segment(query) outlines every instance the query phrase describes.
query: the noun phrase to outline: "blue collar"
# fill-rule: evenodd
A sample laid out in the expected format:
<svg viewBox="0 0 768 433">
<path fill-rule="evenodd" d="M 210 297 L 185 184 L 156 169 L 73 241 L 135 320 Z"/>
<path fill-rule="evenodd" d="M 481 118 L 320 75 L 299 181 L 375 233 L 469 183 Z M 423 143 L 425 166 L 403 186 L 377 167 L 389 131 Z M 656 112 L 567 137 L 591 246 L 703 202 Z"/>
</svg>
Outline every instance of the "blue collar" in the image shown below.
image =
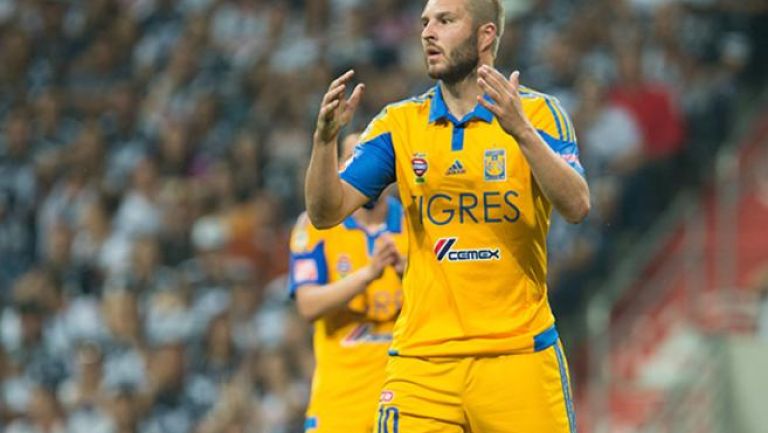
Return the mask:
<svg viewBox="0 0 768 433">
<path fill-rule="evenodd" d="M 392 233 L 402 233 L 402 219 L 403 211 L 401 203 L 396 199 L 392 197 L 386 197 L 388 207 L 385 222 L 385 229 L 384 231 Z M 367 234 L 376 237 L 381 233 L 368 233 L 364 226 L 361 226 L 351 215 L 343 221 L 343 226 L 347 229 L 358 229 L 363 231 Z"/>
<path fill-rule="evenodd" d="M 461 120 L 457 120 L 449 111 L 443 97 L 440 85 L 438 83 L 434 88 L 433 95 L 431 101 L 429 117 L 429 123 L 433 123 L 439 120 L 446 119 L 450 121 L 457 126 L 462 126 L 473 119 L 478 119 L 491 124 L 494 114 L 478 103 L 473 110 L 465 115 Z M 491 101 L 489 95 L 483 95 L 486 100 Z"/>
</svg>

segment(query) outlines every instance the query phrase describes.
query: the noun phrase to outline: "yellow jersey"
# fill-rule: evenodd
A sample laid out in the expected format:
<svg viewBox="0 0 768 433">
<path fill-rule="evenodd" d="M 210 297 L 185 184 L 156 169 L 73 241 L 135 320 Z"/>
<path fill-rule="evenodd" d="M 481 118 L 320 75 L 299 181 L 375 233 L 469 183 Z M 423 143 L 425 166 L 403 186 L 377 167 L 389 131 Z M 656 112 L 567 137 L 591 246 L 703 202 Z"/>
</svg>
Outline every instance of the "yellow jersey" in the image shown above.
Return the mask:
<svg viewBox="0 0 768 433">
<path fill-rule="evenodd" d="M 381 277 L 369 285 L 366 290 L 349 301 L 346 307 L 325 315 L 314 322 L 313 344 L 316 363 L 307 415 L 310 425 L 356 419 L 363 423 L 371 423 L 383 382 L 388 348 L 391 342 L 394 323 L 402 304 L 402 289 L 400 277 L 388 266 Z M 312 226 L 305 214 L 299 217 L 291 237 L 291 253 L 289 279 L 289 289 L 292 297 L 305 285 L 325 285 L 339 280 L 368 264 L 376 239 L 386 232 L 391 236 L 401 254 L 406 254 L 407 240 L 404 229 L 402 205 L 395 198 L 387 198 L 388 208 L 385 224 L 378 230 L 369 232 L 352 217 L 348 217 L 343 223 L 331 229 L 321 231 Z"/>
<path fill-rule="evenodd" d="M 554 345 L 558 337 L 547 296 L 546 273 L 546 241 L 552 206 L 538 186 L 527 161 L 514 138 L 505 132 L 490 111 L 479 105 L 462 119 L 457 119 L 449 112 L 438 85 L 422 95 L 387 106 L 367 127 L 355 152 L 341 172 L 341 178 L 367 196 L 376 198 L 388 184 L 396 182 L 406 215 L 409 249 L 407 266 L 403 281 L 404 305 L 396 324 L 390 354 L 405 356 L 456 356 L 518 353 L 542 350 Z M 583 176 L 573 124 L 555 98 L 523 87 L 520 94 L 525 114 L 550 148 Z"/>
</svg>

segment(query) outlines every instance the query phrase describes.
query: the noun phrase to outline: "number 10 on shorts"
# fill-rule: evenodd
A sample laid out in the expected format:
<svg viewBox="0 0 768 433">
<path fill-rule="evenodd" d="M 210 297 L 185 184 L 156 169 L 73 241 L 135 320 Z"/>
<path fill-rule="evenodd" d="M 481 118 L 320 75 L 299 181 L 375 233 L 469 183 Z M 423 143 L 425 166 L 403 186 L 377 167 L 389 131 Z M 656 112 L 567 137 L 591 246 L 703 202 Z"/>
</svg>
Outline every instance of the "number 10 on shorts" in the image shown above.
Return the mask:
<svg viewBox="0 0 768 433">
<path fill-rule="evenodd" d="M 377 433 L 399 433 L 399 409 L 395 407 L 388 407 L 380 406 L 378 412 Z"/>
</svg>

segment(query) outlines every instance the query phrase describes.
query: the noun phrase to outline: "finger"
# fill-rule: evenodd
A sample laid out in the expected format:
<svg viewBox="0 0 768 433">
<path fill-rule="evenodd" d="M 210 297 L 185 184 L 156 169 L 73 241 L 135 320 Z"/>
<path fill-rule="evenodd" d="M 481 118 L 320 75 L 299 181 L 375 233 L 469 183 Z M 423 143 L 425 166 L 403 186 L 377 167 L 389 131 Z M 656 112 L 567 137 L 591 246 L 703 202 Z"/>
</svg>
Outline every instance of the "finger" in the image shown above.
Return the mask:
<svg viewBox="0 0 768 433">
<path fill-rule="evenodd" d="M 385 257 L 385 261 L 387 264 L 388 265 L 392 266 L 396 264 L 397 262 L 397 260 L 395 256 L 391 254 L 390 254 Z"/>
<path fill-rule="evenodd" d="M 501 110 L 498 105 L 492 103 L 480 96 L 478 96 L 477 99 L 478 103 L 493 113 L 496 117 L 500 117 L 501 115 Z"/>
<path fill-rule="evenodd" d="M 387 252 L 389 256 L 395 259 L 397 258 L 399 254 L 397 250 L 393 244 L 392 247 L 387 249 Z"/>
<path fill-rule="evenodd" d="M 325 116 L 329 114 L 339 106 L 339 101 L 338 99 L 334 99 L 334 100 L 322 106 L 324 107 L 320 109 L 320 117 Z"/>
<path fill-rule="evenodd" d="M 519 91 L 519 80 L 520 72 L 516 70 L 510 75 L 509 82 L 514 91 L 517 92 Z"/>
<path fill-rule="evenodd" d="M 361 99 L 365 89 L 365 84 L 359 83 L 354 89 L 350 97 L 347 101 L 347 105 L 349 109 L 353 112 L 355 111 Z"/>
<path fill-rule="evenodd" d="M 374 255 L 384 257 L 387 253 L 387 245 L 379 240 L 379 241 L 376 242 L 374 249 Z"/>
<path fill-rule="evenodd" d="M 333 81 L 331 83 L 329 87 L 329 90 L 339 85 L 347 82 L 355 73 L 356 72 L 352 69 L 351 69 L 346 72 L 337 78 Z"/>
<path fill-rule="evenodd" d="M 481 68 L 481 72 L 489 76 L 489 82 L 492 76 L 494 82 L 503 83 L 507 84 L 508 82 L 506 77 L 499 71 L 495 68 L 484 64 Z"/>
<path fill-rule="evenodd" d="M 394 248 L 393 249 L 388 256 L 392 259 L 393 263 L 397 263 L 400 261 L 400 257 L 401 257 L 398 251 Z"/>
<path fill-rule="evenodd" d="M 395 251 L 394 246 L 393 244 L 387 242 L 381 241 L 380 240 L 377 246 L 377 253 L 380 255 L 384 256 L 392 254 L 393 251 Z"/>
<path fill-rule="evenodd" d="M 510 89 L 504 88 L 501 84 L 489 82 L 493 79 L 488 76 L 478 78 L 478 83 L 483 91 L 491 98 L 493 103 L 500 106 L 505 106 L 511 99 Z"/>
<path fill-rule="evenodd" d="M 397 250 L 393 247 L 388 246 L 384 246 L 380 252 L 380 253 L 382 260 L 388 261 L 389 262 L 394 260 L 398 254 Z"/>
<path fill-rule="evenodd" d="M 346 88 L 346 84 L 342 84 L 330 90 L 325 94 L 323 98 L 322 103 L 324 105 L 328 103 L 332 100 L 337 99 L 343 94 Z"/>
<path fill-rule="evenodd" d="M 392 252 L 396 252 L 396 246 L 393 239 L 391 238 L 387 238 L 382 241 L 386 250 Z"/>
<path fill-rule="evenodd" d="M 344 113 L 346 112 L 347 100 L 344 93 L 340 94 L 339 94 L 338 98 L 339 104 L 339 111 L 340 113 Z"/>
<path fill-rule="evenodd" d="M 338 99 L 334 99 L 334 100 L 327 104 L 323 105 L 320 111 L 320 118 L 324 119 L 328 119 L 332 117 L 332 115 L 333 111 L 337 108 L 339 104 L 339 100 Z"/>
<path fill-rule="evenodd" d="M 379 263 L 383 266 L 391 266 L 395 264 L 396 260 L 392 254 L 388 254 L 382 256 L 377 259 Z"/>
<path fill-rule="evenodd" d="M 494 103 L 498 104 L 502 102 L 502 97 L 497 89 L 489 85 L 487 81 L 483 78 L 478 78 L 478 83 L 483 91 L 494 101 Z"/>
<path fill-rule="evenodd" d="M 485 80 L 489 85 L 497 90 L 501 94 L 510 92 L 511 88 L 510 84 L 504 76 L 495 69 L 484 65 L 479 72 L 479 76 Z"/>
</svg>

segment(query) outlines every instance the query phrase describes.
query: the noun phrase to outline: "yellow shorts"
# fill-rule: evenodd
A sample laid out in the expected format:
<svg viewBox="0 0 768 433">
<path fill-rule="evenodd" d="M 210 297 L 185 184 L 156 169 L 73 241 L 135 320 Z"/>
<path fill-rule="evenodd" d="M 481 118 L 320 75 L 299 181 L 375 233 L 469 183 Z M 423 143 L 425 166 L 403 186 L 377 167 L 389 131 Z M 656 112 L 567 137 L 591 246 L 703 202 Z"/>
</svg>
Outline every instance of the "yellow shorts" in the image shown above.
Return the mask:
<svg viewBox="0 0 768 433">
<path fill-rule="evenodd" d="M 378 433 L 572 433 L 576 430 L 568 371 L 562 346 L 559 342 L 543 350 L 535 353 L 482 357 L 439 358 L 391 357 L 387 367 L 385 384 L 381 395 L 376 424 Z"/>
</svg>

